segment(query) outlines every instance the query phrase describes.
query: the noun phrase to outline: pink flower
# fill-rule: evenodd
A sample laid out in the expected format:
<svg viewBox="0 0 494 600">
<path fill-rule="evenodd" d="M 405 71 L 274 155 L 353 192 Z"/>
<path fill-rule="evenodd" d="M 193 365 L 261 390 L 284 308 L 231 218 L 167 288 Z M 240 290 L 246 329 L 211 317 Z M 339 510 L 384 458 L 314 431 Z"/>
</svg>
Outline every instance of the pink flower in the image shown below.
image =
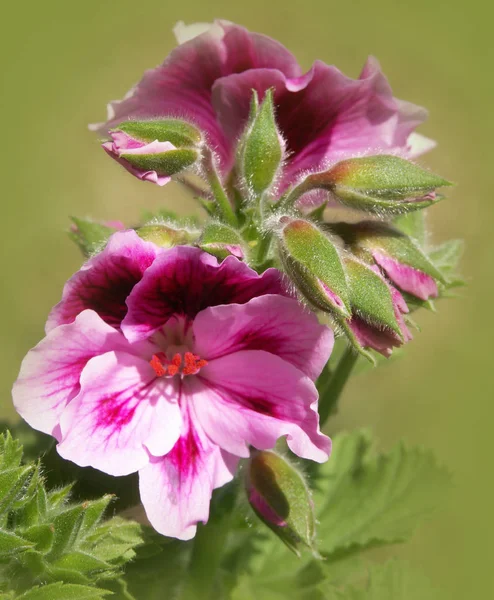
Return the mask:
<svg viewBox="0 0 494 600">
<path fill-rule="evenodd" d="M 206 133 L 208 143 L 218 154 L 225 176 L 233 166 L 236 143 L 247 121 L 252 90 L 256 90 L 261 100 L 267 90 L 273 87 L 277 122 L 287 144 L 288 157 L 280 187 L 284 188 L 304 171 L 320 168 L 328 163 L 357 155 L 383 153 L 395 153 L 411 158 L 430 149 L 434 143 L 413 131 L 428 117 L 426 110 L 395 98 L 375 58 L 369 58 L 358 79 L 352 79 L 342 74 L 337 68 L 317 60 L 305 75 L 293 55 L 277 41 L 225 21 L 217 21 L 211 25 L 176 25 L 175 32 L 180 45 L 170 54 L 162 65 L 146 72 L 143 78 L 122 101 L 109 103 L 107 122 L 92 127 L 104 135 L 127 119 L 141 119 L 173 117 L 186 118 Z"/>
<path fill-rule="evenodd" d="M 272 448 L 280 436 L 286 436 L 289 447 L 301 457 L 323 462 L 330 453 L 330 440 L 319 432 L 315 380 L 328 358 L 333 345 L 333 333 L 286 293 L 278 271 L 271 269 L 260 275 L 231 255 L 220 264 L 214 257 L 190 246 L 162 249 L 139 238 L 134 231 L 114 233 L 104 251 L 89 260 L 66 284 L 62 299 L 49 316 L 46 336 L 25 358 L 13 392 L 16 409 L 32 427 L 56 436 L 60 455 L 82 466 L 91 466 L 116 476 L 139 471 L 141 497 L 150 522 L 163 534 L 184 539 L 193 537 L 198 521 L 207 522 L 211 492 L 232 479 L 239 458 L 249 456 L 249 444 L 260 449 Z"/>
</svg>

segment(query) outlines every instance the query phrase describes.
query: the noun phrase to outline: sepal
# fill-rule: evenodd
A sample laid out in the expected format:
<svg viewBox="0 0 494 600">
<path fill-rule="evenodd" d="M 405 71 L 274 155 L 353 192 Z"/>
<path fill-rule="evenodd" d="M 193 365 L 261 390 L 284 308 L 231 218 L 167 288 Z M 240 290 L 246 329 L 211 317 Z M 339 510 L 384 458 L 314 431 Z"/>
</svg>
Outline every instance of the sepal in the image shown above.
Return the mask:
<svg viewBox="0 0 494 600">
<path fill-rule="evenodd" d="M 200 234 L 198 230 L 183 227 L 178 224 L 151 223 L 138 228 L 136 232 L 143 240 L 151 242 L 163 248 L 170 248 L 177 245 L 185 245 L 193 243 L 197 240 Z"/>
<path fill-rule="evenodd" d="M 125 225 L 119 221 L 115 221 L 99 222 L 88 219 L 82 219 L 75 217 L 71 217 L 73 224 L 69 231 L 69 236 L 78 246 L 85 257 L 89 257 L 93 254 L 103 249 L 110 236 L 117 231 L 121 231 L 125 229 Z"/>
</svg>

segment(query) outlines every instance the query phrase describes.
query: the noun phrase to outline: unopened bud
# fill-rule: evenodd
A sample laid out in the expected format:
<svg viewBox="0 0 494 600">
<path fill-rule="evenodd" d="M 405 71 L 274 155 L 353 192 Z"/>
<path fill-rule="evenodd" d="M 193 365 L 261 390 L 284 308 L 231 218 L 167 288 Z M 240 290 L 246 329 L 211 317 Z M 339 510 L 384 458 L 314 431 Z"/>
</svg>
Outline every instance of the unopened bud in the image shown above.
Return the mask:
<svg viewBox="0 0 494 600">
<path fill-rule="evenodd" d="M 396 156 L 383 154 L 343 160 L 324 172 L 310 174 L 291 193 L 286 202 L 292 203 L 305 192 L 316 189 L 328 190 L 336 199 L 353 208 L 380 215 L 406 213 L 426 208 L 442 198 L 435 193 L 437 188 L 451 185 L 451 183 L 411 162 Z"/>
<path fill-rule="evenodd" d="M 348 256 L 345 260 L 345 267 L 347 273 L 353 314 L 351 320 L 341 323 L 349 335 L 350 341 L 358 348 L 371 348 L 386 356 L 390 355 L 393 347 L 398 347 L 412 338 L 402 315 L 408 313 L 408 306 L 399 292 L 387 283 L 385 279 L 381 276 L 377 267 L 372 267 Z"/>
<path fill-rule="evenodd" d="M 197 244 L 204 251 L 215 256 L 221 260 L 230 255 L 234 256 L 241 260 L 244 258 L 244 242 L 236 230 L 226 225 L 219 223 L 209 223 L 205 228 L 201 237 Z"/>
<path fill-rule="evenodd" d="M 241 175 L 248 190 L 252 196 L 257 197 L 270 189 L 275 182 L 281 168 L 284 154 L 285 144 L 278 130 L 275 119 L 272 90 L 268 90 L 262 103 L 259 108 L 256 92 L 254 94 L 249 121 L 245 132 L 239 144 L 239 162 Z"/>
<path fill-rule="evenodd" d="M 280 223 L 285 223 L 281 230 L 279 244 L 281 260 L 288 274 L 300 291 L 313 305 L 321 310 L 338 314 L 344 317 L 349 317 L 351 313 L 348 291 L 344 268 L 338 251 L 332 241 L 311 222 L 301 219 L 292 219 L 283 216 Z"/>
<path fill-rule="evenodd" d="M 438 296 L 438 290 L 437 281 L 446 284 L 446 280 L 442 273 L 433 263 L 414 240 L 395 228 L 384 224 L 374 223 L 360 223 L 355 228 L 355 234 L 356 246 L 369 252 L 375 261 L 395 285 L 405 292 L 425 301 Z"/>
<path fill-rule="evenodd" d="M 202 136 L 199 130 L 190 123 L 176 119 L 146 121 L 127 121 L 110 131 L 112 141 L 104 143 L 103 147 L 108 154 L 114 158 L 131 173 L 140 179 L 152 182 L 162 186 L 169 182 L 171 177 L 191 167 L 199 160 L 201 153 Z"/>
<path fill-rule="evenodd" d="M 300 556 L 300 546 L 306 546 L 316 554 L 315 545 L 315 520 L 313 504 L 309 490 L 301 474 L 281 456 L 271 451 L 256 451 L 247 464 L 245 485 L 248 501 L 256 514 L 294 553 Z"/>
</svg>

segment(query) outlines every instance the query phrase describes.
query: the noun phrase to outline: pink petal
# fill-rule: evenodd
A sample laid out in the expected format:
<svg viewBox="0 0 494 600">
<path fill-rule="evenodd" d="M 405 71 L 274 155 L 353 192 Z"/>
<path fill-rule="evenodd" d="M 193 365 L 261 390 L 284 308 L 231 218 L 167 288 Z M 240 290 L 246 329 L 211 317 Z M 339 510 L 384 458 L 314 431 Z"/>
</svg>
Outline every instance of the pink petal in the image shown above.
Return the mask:
<svg viewBox="0 0 494 600">
<path fill-rule="evenodd" d="M 88 361 L 93 357 L 111 350 L 124 350 L 131 351 L 129 344 L 123 335 L 102 321 L 96 313 L 86 309 L 77 316 L 73 323 L 53 328 L 44 339 L 26 355 L 22 363 L 19 376 L 13 387 L 13 400 L 17 411 L 32 427 L 49 434 L 56 435 L 61 414 L 68 403 L 79 391 L 80 387 L 79 383 L 81 374 Z"/>
<path fill-rule="evenodd" d="M 334 340 L 332 330 L 320 324 L 313 313 L 303 308 L 296 300 L 278 295 L 264 295 L 241 305 L 236 304 L 217 306 L 201 311 L 194 320 L 193 329 L 195 336 L 195 352 L 208 361 L 242 350 L 262 350 L 278 356 L 292 364 L 313 380 L 317 378 L 330 356 Z"/>
<path fill-rule="evenodd" d="M 57 446 L 61 456 L 74 462 L 80 466 L 91 466 L 112 475 L 124 475 L 137 471 L 149 462 L 149 452 L 158 455 L 164 455 L 173 447 L 180 435 L 182 422 L 178 399 L 178 381 L 171 379 L 158 379 L 148 362 L 123 352 L 110 352 L 89 361 L 82 373 L 80 394 L 67 406 L 61 417 L 62 442 Z"/>
<path fill-rule="evenodd" d="M 152 243 L 143 241 L 133 230 L 113 234 L 104 250 L 92 258 L 76 273 L 71 277 L 64 287 L 62 299 L 51 311 L 46 326 L 47 333 L 59 325 L 73 322 L 77 315 L 85 309 L 92 309 L 108 324 L 118 328 L 127 311 L 126 299 L 133 288 L 161 250 Z"/>
<path fill-rule="evenodd" d="M 206 523 L 209 516 L 209 507 L 213 489 L 223 485 L 232 479 L 238 459 L 225 453 L 208 439 L 196 422 L 191 422 L 189 403 L 183 395 L 180 402 L 187 407 L 184 411 L 184 431 L 172 450 L 164 457 L 151 457 L 150 463 L 139 471 L 140 494 L 148 519 L 160 534 L 185 540 L 191 539 L 195 534 L 198 522 Z"/>
<path fill-rule="evenodd" d="M 145 273 L 141 282 L 134 288 L 127 301 L 129 311 L 122 324 L 122 330 L 129 340 L 134 341 L 147 338 L 165 324 L 172 315 L 180 315 L 192 319 L 202 310 L 210 306 L 232 303 L 242 304 L 257 296 L 270 293 L 284 293 L 284 289 L 279 271 L 270 268 L 260 276 L 245 264 L 231 255 L 220 264 L 216 258 L 196 248 L 182 246 L 178 246 L 164 252 Z"/>
<path fill-rule="evenodd" d="M 161 116 L 185 118 L 190 120 L 207 133 L 209 144 L 216 149 L 223 161 L 230 162 L 233 140 L 227 140 L 217 122 L 211 102 L 211 90 L 215 80 L 230 74 L 244 71 L 248 69 L 269 67 L 279 69 L 289 76 L 297 76 L 300 71 L 295 59 L 280 43 L 258 34 L 252 34 L 243 28 L 223 21 L 217 21 L 211 28 L 187 41 L 174 50 L 160 67 L 146 72 L 143 78 L 124 100 L 109 105 L 108 123 L 93 127 L 103 134 L 120 122 L 129 118 L 155 118 Z"/>
<path fill-rule="evenodd" d="M 260 449 L 272 449 L 279 438 L 286 435 L 288 444 L 292 451 L 301 457 L 321 462 L 325 461 L 330 453 L 331 441 L 319 431 L 317 408 L 317 390 L 309 378 L 289 363 L 267 352 L 256 350 L 244 350 L 211 361 L 201 372 L 194 383 L 196 387 L 193 400 L 196 413 L 205 431 L 211 440 L 230 453 L 245 457 L 249 455 L 248 444 Z"/>
<path fill-rule="evenodd" d="M 396 260 L 385 254 L 378 252 L 373 252 L 373 256 L 378 265 L 384 270 L 391 281 L 402 290 L 411 294 L 425 301 L 438 296 L 438 289 L 435 280 L 430 276 L 423 272 Z"/>
</svg>

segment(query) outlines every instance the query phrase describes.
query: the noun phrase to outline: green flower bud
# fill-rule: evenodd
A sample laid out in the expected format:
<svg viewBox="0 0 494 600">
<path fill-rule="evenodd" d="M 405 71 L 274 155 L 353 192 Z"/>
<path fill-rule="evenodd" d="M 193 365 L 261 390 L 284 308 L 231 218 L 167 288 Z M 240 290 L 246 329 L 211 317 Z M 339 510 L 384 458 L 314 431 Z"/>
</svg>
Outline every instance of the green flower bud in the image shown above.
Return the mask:
<svg viewBox="0 0 494 600">
<path fill-rule="evenodd" d="M 248 501 L 256 514 L 296 555 L 300 556 L 300 546 L 306 546 L 316 554 L 315 545 L 315 523 L 314 508 L 309 489 L 300 473 L 281 456 L 271 451 L 255 451 L 247 464 L 245 483 Z"/>
<path fill-rule="evenodd" d="M 248 125 L 239 145 L 239 161 L 241 177 L 249 192 L 253 197 L 257 197 L 268 191 L 276 181 L 281 168 L 284 154 L 285 144 L 278 130 L 275 119 L 272 90 L 268 90 L 262 103 L 259 107 L 256 93 L 254 93 Z"/>
<path fill-rule="evenodd" d="M 301 219 L 291 219 L 287 217 L 283 217 L 280 222 L 284 224 L 279 236 L 280 258 L 287 272 L 303 295 L 316 307 L 324 311 L 338 314 L 344 317 L 349 317 L 351 312 L 346 279 L 344 268 L 337 249 L 331 240 L 311 222 Z"/>
<path fill-rule="evenodd" d="M 291 205 L 304 193 L 314 189 L 323 189 L 329 191 L 337 199 L 352 208 L 382 215 L 404 213 L 419 210 L 438 202 L 442 198 L 436 194 L 436 188 L 452 185 L 451 183 L 411 162 L 396 156 L 383 154 L 343 160 L 324 172 L 311 174 L 292 191 L 284 202 Z"/>
<path fill-rule="evenodd" d="M 228 256 L 233 255 L 240 259 L 244 259 L 244 242 L 236 230 L 224 224 L 212 222 L 208 224 L 205 228 L 201 237 L 197 244 L 201 249 L 213 255 L 222 260 Z"/>
<path fill-rule="evenodd" d="M 178 245 L 186 245 L 195 242 L 198 238 L 200 234 L 199 232 L 179 227 L 174 227 L 168 224 L 148 224 L 136 230 L 139 236 L 146 241 L 152 242 L 164 248 L 169 248 Z"/>
</svg>

